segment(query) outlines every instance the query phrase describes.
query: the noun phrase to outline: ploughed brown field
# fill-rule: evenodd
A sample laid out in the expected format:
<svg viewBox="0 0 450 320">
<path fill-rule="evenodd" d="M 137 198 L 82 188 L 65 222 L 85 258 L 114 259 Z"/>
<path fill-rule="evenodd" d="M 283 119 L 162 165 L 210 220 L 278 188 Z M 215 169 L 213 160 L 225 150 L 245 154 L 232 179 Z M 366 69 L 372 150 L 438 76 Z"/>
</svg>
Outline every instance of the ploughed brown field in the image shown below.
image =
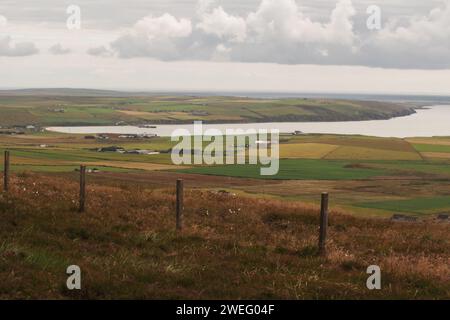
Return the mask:
<svg viewBox="0 0 450 320">
<path fill-rule="evenodd" d="M 318 255 L 319 193 L 316 205 L 299 202 L 214 191 L 214 186 L 237 186 L 257 184 L 251 179 L 247 179 L 151 172 L 153 179 L 131 173 L 104 173 L 88 176 L 86 213 L 78 213 L 78 178 L 76 173 L 17 173 L 12 176 L 10 193 L 0 195 L 0 298 L 81 299 L 166 299 L 376 299 L 446 299 L 450 298 L 450 223 L 439 222 L 430 216 L 415 223 L 392 221 L 386 218 L 366 218 L 349 215 L 334 206 L 332 194 L 327 256 Z M 175 179 L 185 178 L 185 215 L 183 232 L 175 232 Z M 82 290 L 68 291 L 66 287 L 66 267 L 77 264 L 82 270 Z M 370 291 L 366 288 L 367 268 L 371 265 L 380 265 L 382 289 Z"/>
</svg>

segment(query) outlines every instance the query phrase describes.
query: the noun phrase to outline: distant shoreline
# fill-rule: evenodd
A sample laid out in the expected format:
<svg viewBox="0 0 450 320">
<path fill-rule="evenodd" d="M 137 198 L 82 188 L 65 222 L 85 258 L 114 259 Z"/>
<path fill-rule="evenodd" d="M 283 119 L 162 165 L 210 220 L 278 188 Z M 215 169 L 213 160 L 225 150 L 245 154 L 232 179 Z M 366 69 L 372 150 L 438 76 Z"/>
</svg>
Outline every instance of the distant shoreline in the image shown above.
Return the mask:
<svg viewBox="0 0 450 320">
<path fill-rule="evenodd" d="M 392 116 L 382 117 L 368 117 L 352 118 L 344 117 L 341 119 L 325 119 L 315 118 L 305 119 L 301 117 L 293 117 L 285 118 L 281 117 L 259 119 L 255 119 L 251 121 L 247 120 L 232 121 L 216 120 L 197 120 L 209 125 L 244 124 L 249 124 L 256 123 L 254 124 L 269 123 L 305 123 L 324 122 L 328 123 L 345 122 L 365 121 L 382 120 L 387 120 L 409 116 L 417 113 L 416 110 L 430 109 L 424 106 L 425 107 L 416 107 L 409 109 Z M 176 120 L 172 121 L 160 120 L 153 120 L 148 123 L 155 126 L 162 125 L 188 125 L 193 123 L 193 120 Z M 100 123 L 86 125 L 82 123 L 78 124 L 64 124 L 51 127 L 78 127 L 76 126 L 85 127 L 114 126 L 118 127 L 122 125 L 111 124 L 107 125 Z M 142 125 L 142 120 L 137 122 L 130 122 L 125 125 L 138 127 Z"/>
</svg>

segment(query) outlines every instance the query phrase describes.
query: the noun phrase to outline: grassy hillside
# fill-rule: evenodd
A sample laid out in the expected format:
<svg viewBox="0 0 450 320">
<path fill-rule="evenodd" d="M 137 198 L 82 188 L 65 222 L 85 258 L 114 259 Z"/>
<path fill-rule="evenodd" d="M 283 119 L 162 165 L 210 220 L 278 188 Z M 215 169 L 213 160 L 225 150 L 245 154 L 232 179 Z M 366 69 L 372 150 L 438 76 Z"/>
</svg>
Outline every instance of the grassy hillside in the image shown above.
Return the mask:
<svg viewBox="0 0 450 320">
<path fill-rule="evenodd" d="M 316 121 L 336 121 L 382 119 L 387 119 L 397 116 L 406 115 L 416 112 L 408 106 L 384 102 L 306 99 L 259 99 L 228 97 L 161 96 L 127 96 L 123 97 L 111 96 L 98 96 L 97 92 L 91 96 L 58 96 L 41 94 L 37 95 L 10 95 L 0 94 L 0 126 L 4 127 L 34 125 L 39 126 L 96 125 L 114 125 L 118 123 L 136 124 L 149 123 L 159 124 L 166 123 L 190 123 L 195 120 L 201 120 L 208 123 L 222 123 Z"/>
<path fill-rule="evenodd" d="M 401 299 L 450 298 L 449 267 L 450 263 L 448 224 L 427 220 L 421 223 L 395 223 L 385 219 L 367 219 L 351 217 L 336 209 L 333 200 L 331 205 L 328 253 L 326 257 L 317 255 L 318 196 L 313 204 L 220 194 L 198 188 L 203 182 L 186 179 L 185 212 L 185 229 L 180 233 L 174 232 L 174 189 L 175 177 L 158 180 L 158 174 L 153 174 L 153 179 L 131 180 L 103 179 L 94 175 L 88 177 L 88 211 L 83 214 L 76 213 L 77 187 L 75 175 L 47 175 L 27 173 L 13 176 L 11 194 L 0 194 L 0 298 L 103 299 L 119 298 L 156 299 L 288 299 Z M 67 267 L 73 264 L 80 265 L 82 272 L 82 291 L 70 292 L 65 289 Z M 366 287 L 367 267 L 374 264 L 380 265 L 382 273 L 382 291 L 369 291 Z"/>
</svg>

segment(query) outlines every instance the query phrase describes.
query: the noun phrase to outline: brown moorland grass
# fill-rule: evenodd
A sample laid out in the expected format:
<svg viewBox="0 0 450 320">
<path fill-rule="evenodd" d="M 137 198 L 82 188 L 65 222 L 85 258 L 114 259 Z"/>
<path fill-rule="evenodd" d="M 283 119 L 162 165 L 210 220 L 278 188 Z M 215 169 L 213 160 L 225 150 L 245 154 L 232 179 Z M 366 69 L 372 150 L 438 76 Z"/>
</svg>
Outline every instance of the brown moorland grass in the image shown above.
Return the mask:
<svg viewBox="0 0 450 320">
<path fill-rule="evenodd" d="M 75 176 L 61 177 L 27 173 L 12 177 L 11 192 L 0 196 L 0 299 L 30 298 L 81 299 L 141 298 L 146 299 L 254 299 L 258 298 L 299 299 L 401 299 L 450 298 L 450 279 L 449 224 L 429 220 L 418 223 L 396 223 L 383 219 L 365 219 L 348 216 L 340 212 L 331 211 L 327 257 L 318 256 L 316 252 L 318 216 L 318 207 L 295 202 L 283 202 L 275 200 L 241 197 L 187 188 L 185 196 L 185 229 L 177 234 L 174 230 L 175 188 L 165 186 L 149 189 L 135 183 L 123 181 L 116 185 L 98 184 L 88 178 L 88 194 L 87 213 L 76 213 L 78 186 Z M 82 272 L 82 290 L 76 292 L 65 289 L 66 278 L 65 269 L 71 264 L 80 265 Z M 366 287 L 367 267 L 373 264 L 380 265 L 382 272 L 382 291 L 369 291 Z"/>
</svg>

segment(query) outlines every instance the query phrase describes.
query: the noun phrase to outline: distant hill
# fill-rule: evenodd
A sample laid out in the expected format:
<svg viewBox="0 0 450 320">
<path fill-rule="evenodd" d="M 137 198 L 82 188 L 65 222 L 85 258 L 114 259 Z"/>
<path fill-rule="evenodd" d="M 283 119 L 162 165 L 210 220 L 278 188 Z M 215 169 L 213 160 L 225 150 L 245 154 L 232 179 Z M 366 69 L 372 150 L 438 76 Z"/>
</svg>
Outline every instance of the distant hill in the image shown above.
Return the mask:
<svg viewBox="0 0 450 320">
<path fill-rule="evenodd" d="M 217 96 L 197 96 L 177 94 L 159 94 L 83 89 L 25 89 L 19 90 L 4 91 L 0 93 L 0 126 L 7 127 L 32 125 L 37 126 L 63 126 L 112 125 L 123 124 L 138 125 L 143 123 L 164 124 L 191 123 L 196 120 L 208 123 L 244 123 L 269 122 L 349 121 L 387 119 L 415 113 L 414 106 L 399 103 L 368 101 L 300 98 L 271 99 Z"/>
<path fill-rule="evenodd" d="M 54 96 L 77 97 L 120 97 L 143 96 L 150 96 L 155 94 L 147 92 L 131 92 L 108 90 L 88 89 L 62 88 L 38 88 L 34 89 L 24 89 L 4 90 L 0 90 L 0 96 Z"/>
<path fill-rule="evenodd" d="M 261 92 L 203 91 L 132 91 L 110 90 L 79 88 L 27 88 L 25 89 L 0 89 L 0 96 L 38 96 L 79 97 L 144 97 L 167 96 L 202 97 L 238 97 L 250 99 L 292 99 L 301 98 L 316 99 L 339 100 L 374 101 L 380 101 L 407 104 L 414 107 L 432 104 L 450 104 L 450 96 L 442 95 L 422 95 L 416 94 L 412 95 L 400 94 L 396 95 L 390 94 L 367 94 L 333 93 L 283 92 Z"/>
</svg>

